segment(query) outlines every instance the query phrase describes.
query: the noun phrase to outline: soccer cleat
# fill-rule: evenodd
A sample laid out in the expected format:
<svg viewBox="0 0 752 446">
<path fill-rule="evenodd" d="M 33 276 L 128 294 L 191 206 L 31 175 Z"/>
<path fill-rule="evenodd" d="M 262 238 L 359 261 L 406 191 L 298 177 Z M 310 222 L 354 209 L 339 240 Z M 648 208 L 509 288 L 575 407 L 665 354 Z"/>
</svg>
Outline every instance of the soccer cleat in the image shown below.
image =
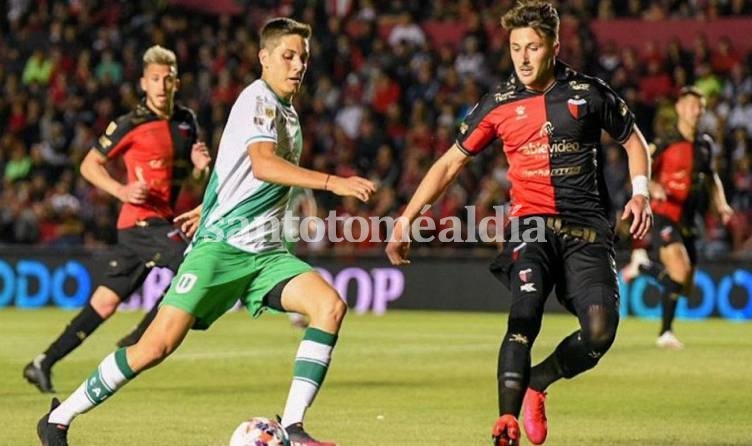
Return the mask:
<svg viewBox="0 0 752 446">
<path fill-rule="evenodd" d="M 518 446 L 519 444 L 520 435 L 519 424 L 516 418 L 512 415 L 507 414 L 498 418 L 492 429 L 492 440 L 494 446 Z"/>
<path fill-rule="evenodd" d="M 635 278 L 642 273 L 651 262 L 645 250 L 643 249 L 637 249 L 632 252 L 630 263 L 621 269 L 622 280 L 627 284 L 628 284 Z"/>
<path fill-rule="evenodd" d="M 523 422 L 527 437 L 532 444 L 539 445 L 545 442 L 547 435 L 547 420 L 545 410 L 545 402 L 547 394 L 544 392 L 537 391 L 531 388 L 528 388 L 525 395 L 523 405 L 523 410 L 524 418 Z"/>
<path fill-rule="evenodd" d="M 49 415 L 54 409 L 60 405 L 60 401 L 56 398 L 53 398 L 51 404 L 49 412 L 40 419 L 37 425 L 37 433 L 42 445 L 43 446 L 68 446 L 67 436 L 68 426 L 50 423 L 48 421 Z"/>
<path fill-rule="evenodd" d="M 24 378 L 30 383 L 34 385 L 43 393 L 55 393 L 55 389 L 53 387 L 51 377 L 51 371 L 42 367 L 41 362 L 37 358 L 35 360 L 26 365 L 23 371 Z"/>
<path fill-rule="evenodd" d="M 672 331 L 666 331 L 658 337 L 656 341 L 656 345 L 661 348 L 678 350 L 684 347 L 683 343 L 676 337 Z"/>
<path fill-rule="evenodd" d="M 336 446 L 336 444 L 332 442 L 323 442 L 315 440 L 308 434 L 304 431 L 302 423 L 295 423 L 284 428 L 289 438 L 290 446 Z"/>
</svg>

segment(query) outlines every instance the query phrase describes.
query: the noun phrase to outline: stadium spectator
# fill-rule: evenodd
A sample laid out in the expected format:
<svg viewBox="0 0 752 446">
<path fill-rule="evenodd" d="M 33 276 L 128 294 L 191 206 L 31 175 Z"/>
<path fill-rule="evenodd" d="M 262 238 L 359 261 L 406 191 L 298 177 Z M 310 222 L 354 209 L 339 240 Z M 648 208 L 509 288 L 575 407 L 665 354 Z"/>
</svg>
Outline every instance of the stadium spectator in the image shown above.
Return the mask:
<svg viewBox="0 0 752 446">
<path fill-rule="evenodd" d="M 649 158 L 647 145 L 626 104 L 604 82 L 580 74 L 556 58 L 559 51 L 559 15 L 551 3 L 520 2 L 502 17 L 502 25 L 509 33 L 509 44 L 515 70 L 507 81 L 481 98 L 460 126 L 456 142 L 431 166 L 403 212 L 385 251 L 393 265 L 407 264 L 411 225 L 427 205 L 435 202 L 473 157 L 488 148 L 494 140 L 500 140 L 509 164 L 513 210 L 510 217 L 522 220 L 490 268 L 512 293 L 507 330 L 501 343 L 497 373 L 500 416 L 492 428 L 494 446 L 518 445 L 520 437 L 518 418 L 524 399 L 526 436 L 534 444 L 543 444 L 548 433 L 545 411 L 546 388 L 562 378 L 572 378 L 596 366 L 615 340 L 619 317 L 612 223 L 608 217 L 608 195 L 605 189 L 600 134 L 602 128 L 626 148 L 634 193 L 624 208 L 623 220 L 632 219 L 630 233 L 640 239 L 650 230 L 652 219 L 648 197 Z M 581 328 L 564 339 L 547 359 L 532 368 L 530 351 L 541 327 L 544 304 L 555 286 L 558 300 L 578 318 Z M 525 231 L 540 232 L 537 238 L 524 238 Z"/>
</svg>

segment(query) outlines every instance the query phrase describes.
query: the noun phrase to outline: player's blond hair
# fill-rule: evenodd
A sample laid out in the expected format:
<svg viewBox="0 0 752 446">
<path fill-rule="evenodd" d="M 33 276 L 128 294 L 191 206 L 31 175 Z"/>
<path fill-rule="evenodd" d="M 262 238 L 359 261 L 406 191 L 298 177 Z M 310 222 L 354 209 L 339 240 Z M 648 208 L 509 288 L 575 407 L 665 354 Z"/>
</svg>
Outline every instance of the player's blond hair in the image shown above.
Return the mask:
<svg viewBox="0 0 752 446">
<path fill-rule="evenodd" d="M 154 45 L 146 50 L 143 57 L 144 70 L 149 65 L 154 64 L 171 66 L 174 70 L 175 74 L 177 74 L 177 59 L 175 53 L 172 51 L 159 45 Z"/>
<path fill-rule="evenodd" d="M 260 48 L 264 48 L 271 51 L 277 44 L 280 38 L 286 35 L 295 34 L 307 39 L 311 36 L 311 27 L 307 24 L 288 18 L 273 18 L 266 23 L 259 32 L 260 44 Z"/>
<path fill-rule="evenodd" d="M 501 23 L 503 28 L 510 32 L 515 29 L 528 27 L 533 29 L 541 36 L 551 39 L 552 42 L 558 42 L 560 20 L 557 11 L 551 3 L 534 0 L 521 0 L 501 18 Z"/>
</svg>

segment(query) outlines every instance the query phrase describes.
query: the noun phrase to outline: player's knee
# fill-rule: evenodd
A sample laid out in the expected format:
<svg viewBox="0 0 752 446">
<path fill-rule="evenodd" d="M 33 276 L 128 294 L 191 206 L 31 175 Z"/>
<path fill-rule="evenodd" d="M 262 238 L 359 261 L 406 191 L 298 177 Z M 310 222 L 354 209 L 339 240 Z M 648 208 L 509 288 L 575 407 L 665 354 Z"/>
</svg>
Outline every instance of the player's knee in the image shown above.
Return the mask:
<svg viewBox="0 0 752 446">
<path fill-rule="evenodd" d="M 97 314 L 104 319 L 109 318 L 117 309 L 119 305 L 120 301 L 115 299 L 107 298 L 98 298 L 96 293 L 91 300 L 90 304 Z"/>
<path fill-rule="evenodd" d="M 342 321 L 346 314 L 348 309 L 346 304 L 333 289 L 331 292 L 322 297 L 317 307 L 316 312 L 321 319 L 332 321 L 338 324 Z"/>
<path fill-rule="evenodd" d="M 583 341 L 593 353 L 594 357 L 604 354 L 611 346 L 615 340 L 618 323 L 618 312 L 607 310 L 603 305 L 594 305 L 589 308 L 588 315 L 588 323 L 582 329 Z"/>
</svg>

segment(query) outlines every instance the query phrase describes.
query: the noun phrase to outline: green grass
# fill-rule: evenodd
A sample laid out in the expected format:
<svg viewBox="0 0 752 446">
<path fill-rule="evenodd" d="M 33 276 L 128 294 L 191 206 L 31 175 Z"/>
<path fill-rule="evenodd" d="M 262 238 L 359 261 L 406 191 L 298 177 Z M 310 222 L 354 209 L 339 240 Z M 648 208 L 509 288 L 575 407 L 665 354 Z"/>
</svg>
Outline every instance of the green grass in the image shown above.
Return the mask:
<svg viewBox="0 0 752 446">
<path fill-rule="evenodd" d="M 490 445 L 489 434 L 496 412 L 496 365 L 499 339 L 505 328 L 506 318 L 497 314 L 416 312 L 391 312 L 382 317 L 349 315 L 325 387 L 307 416 L 307 429 L 317 436 L 335 439 L 343 446 Z M 661 351 L 654 347 L 657 321 L 623 320 L 616 344 L 596 369 L 570 381 L 562 381 L 549 388 L 548 411 L 550 428 L 548 445 L 752 445 L 752 326 L 716 320 L 694 323 L 678 322 L 677 330 L 688 347 L 682 351 Z M 235 426 L 248 416 L 272 416 L 281 411 L 287 393 L 293 358 L 301 333 L 289 326 L 284 316 L 265 316 L 255 322 L 239 312 L 225 316 L 210 331 L 191 333 L 179 351 L 157 368 L 145 373 L 100 407 L 76 420 L 69 435 L 72 445 L 226 445 Z M 46 411 L 49 400 L 21 379 L 21 368 L 56 336 L 74 313 L 59 310 L 23 311 L 8 309 L 0 312 L 0 445 L 22 446 L 36 444 L 35 421 Z M 114 341 L 134 324 L 141 314 L 118 314 L 54 370 L 55 386 L 66 397 L 113 348 Z M 563 336 L 575 329 L 575 318 L 564 315 L 547 315 L 533 355 L 536 361 L 548 354 Z"/>
</svg>

